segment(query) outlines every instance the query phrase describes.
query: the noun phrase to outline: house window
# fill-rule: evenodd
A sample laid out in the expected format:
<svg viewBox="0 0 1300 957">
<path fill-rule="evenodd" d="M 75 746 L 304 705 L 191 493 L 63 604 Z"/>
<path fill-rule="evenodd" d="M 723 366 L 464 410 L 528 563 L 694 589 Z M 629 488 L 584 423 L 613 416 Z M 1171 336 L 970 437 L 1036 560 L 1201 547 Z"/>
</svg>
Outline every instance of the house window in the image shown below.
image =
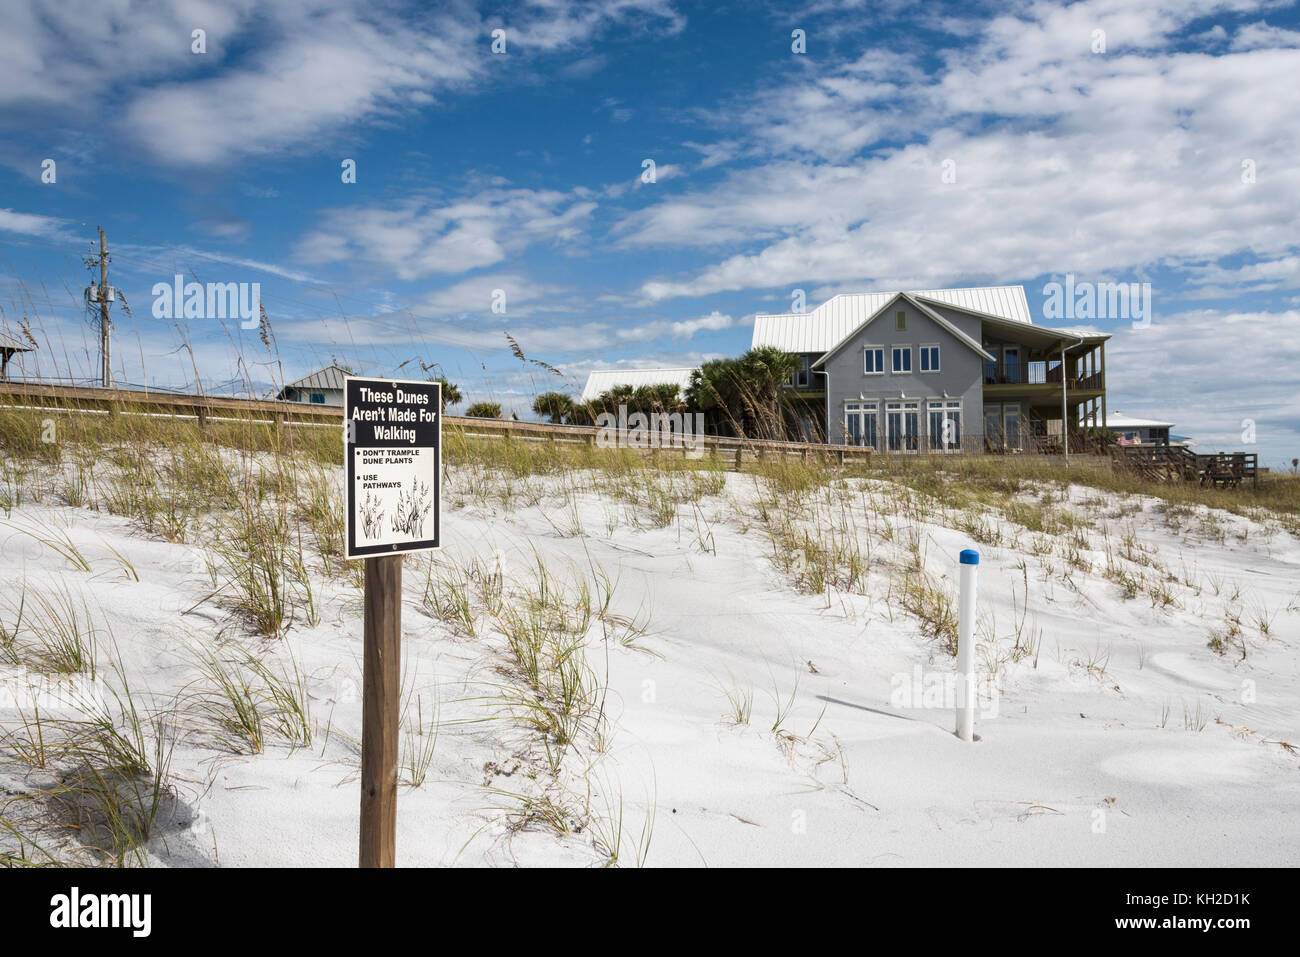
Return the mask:
<svg viewBox="0 0 1300 957">
<path fill-rule="evenodd" d="M 844 404 L 844 444 L 865 447 L 878 448 L 878 408 L 876 403 L 853 402 Z"/>
<path fill-rule="evenodd" d="M 906 310 L 900 310 L 896 312 L 896 331 L 906 331 Z"/>
<path fill-rule="evenodd" d="M 924 345 L 920 347 L 920 371 L 924 373 L 929 372 L 940 372 L 940 347 L 937 345 Z"/>
<path fill-rule="evenodd" d="M 310 403 L 315 404 L 325 404 L 325 396 L 321 393 L 310 393 Z"/>
<path fill-rule="evenodd" d="M 919 447 L 919 401 L 900 401 L 886 402 L 887 448 L 891 451 L 917 451 Z"/>
<path fill-rule="evenodd" d="M 883 375 L 885 370 L 883 360 L 883 346 L 866 346 L 864 350 L 864 373 L 868 375 Z"/>
<path fill-rule="evenodd" d="M 993 359 L 986 359 L 984 365 L 984 380 L 986 384 L 993 384 L 997 382 L 998 349 L 995 347 L 990 347 L 986 346 L 985 349 Z"/>
<path fill-rule="evenodd" d="M 1020 354 L 1018 348 L 1007 347 L 1003 351 L 1003 382 L 1010 383 L 1019 383 L 1021 379 Z"/>
<path fill-rule="evenodd" d="M 811 359 L 807 356 L 800 356 L 800 366 L 795 372 L 792 377 L 792 384 L 799 388 L 807 388 L 810 383 L 811 369 L 810 371 Z"/>
<path fill-rule="evenodd" d="M 929 421 L 929 447 L 934 450 L 949 452 L 962 450 L 961 417 L 961 400 L 933 400 L 928 403 Z"/>
<path fill-rule="evenodd" d="M 910 373 L 912 370 L 911 355 L 911 350 L 910 346 L 894 346 L 892 349 L 892 369 L 895 374 L 902 373 Z"/>
</svg>

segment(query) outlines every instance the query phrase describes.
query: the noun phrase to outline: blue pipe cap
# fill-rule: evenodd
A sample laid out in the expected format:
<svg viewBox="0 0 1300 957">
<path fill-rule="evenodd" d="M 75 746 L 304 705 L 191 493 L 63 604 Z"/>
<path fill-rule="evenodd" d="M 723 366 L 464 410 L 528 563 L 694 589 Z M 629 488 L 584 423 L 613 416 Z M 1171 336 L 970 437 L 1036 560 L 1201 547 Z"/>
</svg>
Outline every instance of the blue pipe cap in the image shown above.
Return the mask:
<svg viewBox="0 0 1300 957">
<path fill-rule="evenodd" d="M 964 565 L 978 565 L 980 558 L 978 551 L 973 549 L 965 549 L 961 551 L 959 559 L 960 563 Z"/>
</svg>

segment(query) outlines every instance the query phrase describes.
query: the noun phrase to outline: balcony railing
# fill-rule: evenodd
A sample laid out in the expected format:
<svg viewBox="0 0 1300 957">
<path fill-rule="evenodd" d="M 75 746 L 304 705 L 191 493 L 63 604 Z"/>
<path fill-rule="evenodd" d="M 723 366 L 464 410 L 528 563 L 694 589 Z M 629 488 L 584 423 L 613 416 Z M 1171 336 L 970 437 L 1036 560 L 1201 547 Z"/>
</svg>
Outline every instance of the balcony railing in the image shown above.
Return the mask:
<svg viewBox="0 0 1300 957">
<path fill-rule="evenodd" d="M 984 371 L 984 385 L 995 385 L 1060 384 L 1062 380 L 1062 373 L 1059 366 L 1049 369 L 1045 368 L 1043 363 L 1030 362 L 1028 368 L 1017 371 L 1012 369 L 1009 375 L 1005 370 Z M 1069 390 L 1075 391 L 1104 389 L 1104 375 L 1099 371 L 1089 375 L 1072 377 L 1068 381 Z"/>
<path fill-rule="evenodd" d="M 1032 384 L 1041 384 L 1046 381 L 1045 363 L 1040 361 L 1031 361 L 1024 364 L 1018 364 L 1010 368 L 1000 364 L 992 369 L 986 364 L 984 372 L 984 384 L 989 385 L 1007 384 L 1011 385 Z"/>
</svg>

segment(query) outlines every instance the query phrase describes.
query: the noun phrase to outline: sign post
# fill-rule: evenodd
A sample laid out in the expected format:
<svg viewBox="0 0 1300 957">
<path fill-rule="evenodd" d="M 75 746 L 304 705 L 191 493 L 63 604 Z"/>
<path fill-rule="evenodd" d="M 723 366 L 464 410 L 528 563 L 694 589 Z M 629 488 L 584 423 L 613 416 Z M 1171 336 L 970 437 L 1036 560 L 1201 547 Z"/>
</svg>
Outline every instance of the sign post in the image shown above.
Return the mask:
<svg viewBox="0 0 1300 957">
<path fill-rule="evenodd" d="M 402 554 L 440 548 L 441 400 L 439 383 L 345 377 L 344 459 L 346 508 L 344 549 L 347 560 L 364 560 L 364 601 L 363 698 L 359 863 L 361 867 L 393 867 L 395 862 L 396 804 L 399 724 Z"/>
</svg>

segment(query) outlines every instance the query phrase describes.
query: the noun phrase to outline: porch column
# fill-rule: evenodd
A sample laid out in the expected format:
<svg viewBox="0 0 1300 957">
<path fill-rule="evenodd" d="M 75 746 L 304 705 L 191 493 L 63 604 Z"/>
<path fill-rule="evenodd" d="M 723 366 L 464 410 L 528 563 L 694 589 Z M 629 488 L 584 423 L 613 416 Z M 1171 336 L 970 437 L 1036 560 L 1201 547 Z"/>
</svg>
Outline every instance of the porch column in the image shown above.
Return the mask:
<svg viewBox="0 0 1300 957">
<path fill-rule="evenodd" d="M 1101 398 L 1101 407 L 1102 425 L 1103 429 L 1107 428 L 1107 389 L 1106 376 L 1105 353 L 1105 340 L 1103 340 L 1100 346 L 1100 364 L 1102 395 Z"/>
<path fill-rule="evenodd" d="M 1069 423 L 1068 408 L 1068 371 L 1066 363 L 1066 348 L 1064 340 L 1061 345 L 1062 408 L 1062 443 L 1066 466 L 1068 467 L 1069 459 L 1068 427 Z"/>
</svg>

